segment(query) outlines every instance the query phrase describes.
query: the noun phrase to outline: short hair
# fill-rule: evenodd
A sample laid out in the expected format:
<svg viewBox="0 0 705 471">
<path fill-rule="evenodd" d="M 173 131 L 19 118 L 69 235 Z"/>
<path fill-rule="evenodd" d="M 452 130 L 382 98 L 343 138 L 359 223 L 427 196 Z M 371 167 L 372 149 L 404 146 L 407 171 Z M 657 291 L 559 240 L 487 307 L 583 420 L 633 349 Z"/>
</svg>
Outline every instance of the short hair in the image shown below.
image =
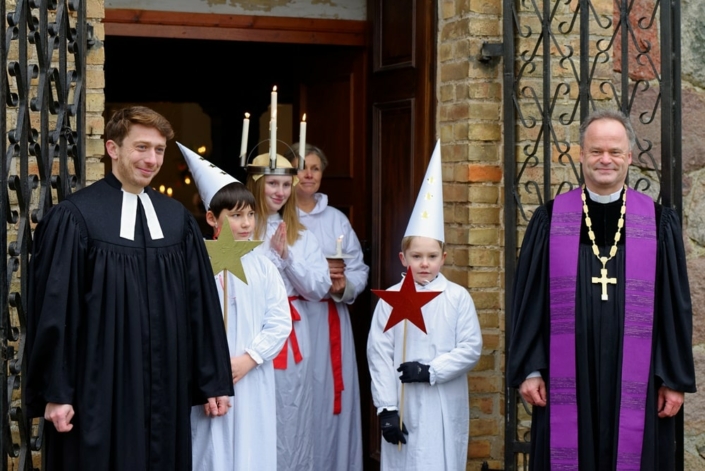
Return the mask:
<svg viewBox="0 0 705 471">
<path fill-rule="evenodd" d="M 119 145 L 122 145 L 123 140 L 128 134 L 133 125 L 141 125 L 147 127 L 156 129 L 167 141 L 173 139 L 174 133 L 172 126 L 166 118 L 152 109 L 142 106 L 134 106 L 117 110 L 106 124 L 105 129 L 105 139 L 113 141 Z"/>
<path fill-rule="evenodd" d="M 636 142 L 636 135 L 629 118 L 620 111 L 607 109 L 603 109 L 599 110 L 596 110 L 589 114 L 580 125 L 579 142 L 580 147 L 582 148 L 584 144 L 584 139 L 588 126 L 594 122 L 600 120 L 613 120 L 622 124 L 626 132 L 629 144 L 629 148 L 630 152 L 635 146 Z"/>
<path fill-rule="evenodd" d="M 249 206 L 253 211 L 257 210 L 254 195 L 240 182 L 233 182 L 218 190 L 212 197 L 209 210 L 218 218 L 223 210 L 243 209 Z"/>
<path fill-rule="evenodd" d="M 405 236 L 407 237 L 403 237 L 401 244 L 401 249 L 402 253 L 405 253 L 408 249 L 414 239 L 420 236 Z M 440 245 L 441 253 L 442 251 L 443 253 L 445 244 L 439 240 L 435 239 Z"/>
<path fill-rule="evenodd" d="M 304 159 L 308 154 L 314 154 L 318 156 L 321 162 L 322 172 L 328 165 L 328 160 L 326 156 L 322 150 L 316 146 L 307 143 L 305 147 L 305 154 L 303 155 Z M 284 156 L 293 166 L 295 160 L 299 158 L 299 151 L 300 143 L 294 143 Z"/>
</svg>

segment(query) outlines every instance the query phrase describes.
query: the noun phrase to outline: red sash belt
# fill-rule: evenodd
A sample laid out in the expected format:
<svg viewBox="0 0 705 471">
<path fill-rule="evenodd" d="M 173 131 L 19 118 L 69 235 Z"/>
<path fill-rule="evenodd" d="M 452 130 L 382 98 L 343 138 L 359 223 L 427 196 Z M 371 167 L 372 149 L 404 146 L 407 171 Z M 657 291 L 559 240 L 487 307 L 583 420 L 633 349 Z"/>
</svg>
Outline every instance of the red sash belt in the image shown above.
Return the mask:
<svg viewBox="0 0 705 471">
<path fill-rule="evenodd" d="M 273 365 L 275 369 L 286 369 L 287 367 L 288 349 L 287 348 L 289 343 L 291 343 L 294 359 L 297 364 L 301 362 L 303 358 L 299 346 L 293 322 L 301 320 L 301 316 L 292 303 L 293 300 L 302 299 L 298 296 L 289 296 L 288 298 L 291 316 L 292 318 L 292 327 L 290 335 L 278 355 L 273 359 Z"/>
<path fill-rule="evenodd" d="M 333 413 L 337 415 L 341 413 L 342 405 L 342 392 L 344 389 L 344 385 L 342 369 L 342 344 L 341 340 L 342 336 L 341 331 L 340 320 L 336 304 L 332 299 L 322 301 L 328 303 L 328 317 L 331 361 L 334 384 L 334 404 Z"/>
</svg>

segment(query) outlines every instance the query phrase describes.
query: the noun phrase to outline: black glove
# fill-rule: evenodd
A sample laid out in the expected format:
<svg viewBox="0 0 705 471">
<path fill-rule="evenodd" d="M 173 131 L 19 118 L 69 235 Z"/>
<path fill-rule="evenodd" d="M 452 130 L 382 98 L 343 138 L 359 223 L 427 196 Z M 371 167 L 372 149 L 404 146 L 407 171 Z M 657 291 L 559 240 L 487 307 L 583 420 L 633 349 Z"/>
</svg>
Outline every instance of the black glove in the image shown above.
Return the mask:
<svg viewBox="0 0 705 471">
<path fill-rule="evenodd" d="M 400 428 L 400 419 L 398 411 L 389 411 L 385 408 L 379 415 L 379 421 L 383 436 L 386 441 L 392 444 L 397 444 L 400 442 L 406 445 L 406 440 L 404 435 L 408 435 L 408 431 L 403 423 Z"/>
<path fill-rule="evenodd" d="M 430 374 L 429 370 L 430 366 L 414 361 L 411 362 L 406 362 L 401 364 L 397 370 L 397 371 L 402 373 L 400 379 L 402 383 L 408 383 L 417 382 L 426 383 L 430 382 Z"/>
</svg>

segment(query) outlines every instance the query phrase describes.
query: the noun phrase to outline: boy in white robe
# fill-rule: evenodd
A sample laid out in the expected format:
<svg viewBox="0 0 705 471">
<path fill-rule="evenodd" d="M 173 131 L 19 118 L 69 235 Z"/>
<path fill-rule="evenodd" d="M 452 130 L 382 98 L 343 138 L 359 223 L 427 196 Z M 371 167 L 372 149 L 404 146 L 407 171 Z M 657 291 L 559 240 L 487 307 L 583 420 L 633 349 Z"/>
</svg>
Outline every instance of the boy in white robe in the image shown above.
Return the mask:
<svg viewBox="0 0 705 471">
<path fill-rule="evenodd" d="M 407 471 L 462 470 L 466 469 L 469 432 L 469 399 L 466 373 L 475 366 L 481 355 L 482 336 L 475 308 L 467 289 L 448 280 L 439 273 L 445 259 L 439 146 L 437 145 L 404 238 L 399 256 L 404 267 L 408 267 L 417 291 L 442 292 L 421 308 L 426 334 L 411 323 L 404 329 L 405 320 L 385 331 L 393 307 L 381 299 L 375 309 L 367 346 L 368 361 L 371 375 L 373 400 L 377 409 L 383 436 L 381 448 L 381 467 L 382 471 L 401 470 Z M 400 283 L 391 287 L 388 291 L 400 291 Z M 399 413 L 403 403 L 403 414 Z"/>
<path fill-rule="evenodd" d="M 233 273 L 220 271 L 215 278 L 222 306 L 227 291 L 227 316 L 226 325 L 235 395 L 231 400 L 232 408 L 226 416 L 208 419 L 202 407 L 193 407 L 191 415 L 193 469 L 200 471 L 242 471 L 251 470 L 274 471 L 278 470 L 277 455 L 277 426 L 274 370 L 272 360 L 278 354 L 291 332 L 291 318 L 284 284 L 275 266 L 265 257 L 251 251 L 241 258 L 246 283 Z M 204 203 L 209 209 L 206 216 L 208 224 L 214 228 L 214 239 L 227 224 L 236 240 L 250 240 L 255 226 L 255 199 L 244 185 L 210 164 L 200 165 L 206 161 L 182 147 Z"/>
</svg>

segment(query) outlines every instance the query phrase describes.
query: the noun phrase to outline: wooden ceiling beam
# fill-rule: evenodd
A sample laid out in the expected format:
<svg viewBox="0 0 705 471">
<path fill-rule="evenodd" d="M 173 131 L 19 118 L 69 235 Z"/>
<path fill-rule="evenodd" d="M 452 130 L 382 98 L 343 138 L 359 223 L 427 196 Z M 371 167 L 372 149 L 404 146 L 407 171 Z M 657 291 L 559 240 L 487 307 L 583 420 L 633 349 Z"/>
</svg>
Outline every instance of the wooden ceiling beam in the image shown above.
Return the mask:
<svg viewBox="0 0 705 471">
<path fill-rule="evenodd" d="M 239 41 L 356 46 L 366 46 L 368 41 L 368 23 L 363 21 L 261 16 L 173 12 L 126 9 L 106 9 L 104 21 L 106 36 L 124 36 Z"/>
</svg>

